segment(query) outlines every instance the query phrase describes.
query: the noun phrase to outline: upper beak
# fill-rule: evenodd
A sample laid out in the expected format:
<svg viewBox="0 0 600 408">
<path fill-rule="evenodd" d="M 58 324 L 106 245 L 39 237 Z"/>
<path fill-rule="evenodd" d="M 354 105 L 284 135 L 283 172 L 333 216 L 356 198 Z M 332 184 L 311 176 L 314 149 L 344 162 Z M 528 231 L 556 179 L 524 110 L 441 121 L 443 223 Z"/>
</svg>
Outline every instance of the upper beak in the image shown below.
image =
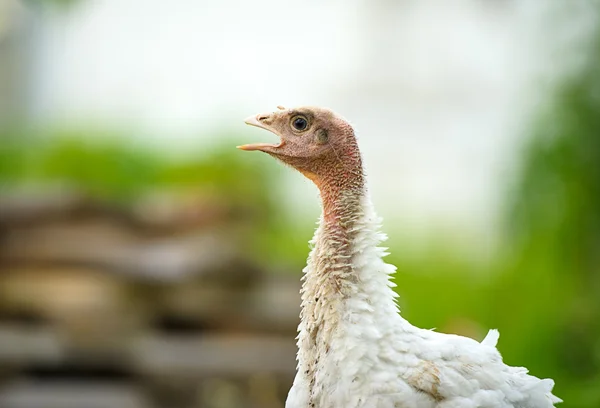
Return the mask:
<svg viewBox="0 0 600 408">
<path fill-rule="evenodd" d="M 254 115 L 247 117 L 244 121 L 245 123 L 249 125 L 254 126 L 261 128 L 267 128 L 267 126 L 260 121 L 266 119 L 270 116 L 268 115 L 264 115 L 258 114 L 260 115 Z"/>
<path fill-rule="evenodd" d="M 270 114 L 257 114 L 259 115 L 254 115 L 247 118 L 243 121 L 248 125 L 258 127 L 269 131 L 275 133 L 271 127 L 264 122 L 272 115 Z M 246 144 L 246 145 L 237 146 L 238 149 L 249 151 L 258 150 L 262 151 L 271 150 L 283 146 L 283 140 L 279 144 L 265 143 Z"/>
</svg>

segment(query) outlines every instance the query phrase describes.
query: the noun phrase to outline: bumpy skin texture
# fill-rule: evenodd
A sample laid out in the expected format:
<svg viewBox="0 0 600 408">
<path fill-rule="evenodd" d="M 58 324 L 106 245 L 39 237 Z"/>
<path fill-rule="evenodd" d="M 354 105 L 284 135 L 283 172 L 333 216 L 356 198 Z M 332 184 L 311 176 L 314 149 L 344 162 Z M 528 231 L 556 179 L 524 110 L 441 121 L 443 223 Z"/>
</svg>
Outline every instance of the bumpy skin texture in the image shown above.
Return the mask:
<svg viewBox="0 0 600 408">
<path fill-rule="evenodd" d="M 551 394 L 554 383 L 549 379 L 541 380 L 527 374 L 527 369 L 505 365 L 496 347 L 499 334 L 492 329 L 481 343 L 469 338 L 439 333 L 414 327 L 400 316 L 389 276 L 396 268 L 384 262 L 385 249 L 378 246 L 386 237 L 380 231 L 380 220 L 375 214 L 367 192 L 362 164 L 353 129 L 345 120 L 326 109 L 305 107 L 256 116 L 246 122 L 267 129 L 281 136 L 282 143 L 278 145 L 249 145 L 241 147 L 246 150 L 262 150 L 296 168 L 316 183 L 321 193 L 323 213 L 311 245 L 313 246 L 303 278 L 301 320 L 298 338 L 298 371 L 286 402 L 286 408 L 509 408 L 541 408 L 552 407 L 561 400 Z M 309 125 L 300 132 L 293 128 L 293 120 L 299 116 L 308 118 Z M 326 139 L 319 134 L 323 129 L 328 133 Z"/>
</svg>

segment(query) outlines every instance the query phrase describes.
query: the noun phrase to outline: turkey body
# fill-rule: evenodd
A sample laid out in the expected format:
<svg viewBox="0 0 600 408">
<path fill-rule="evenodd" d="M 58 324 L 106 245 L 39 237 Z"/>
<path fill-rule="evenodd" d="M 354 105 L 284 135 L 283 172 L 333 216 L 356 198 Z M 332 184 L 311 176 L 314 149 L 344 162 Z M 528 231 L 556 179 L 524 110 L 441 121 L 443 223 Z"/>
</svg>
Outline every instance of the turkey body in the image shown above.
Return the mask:
<svg viewBox="0 0 600 408">
<path fill-rule="evenodd" d="M 298 371 L 286 402 L 286 408 L 368 408 L 533 408 L 552 407 L 561 400 L 552 395 L 553 381 L 529 376 L 525 368 L 505 365 L 496 347 L 499 334 L 492 329 L 481 343 L 469 338 L 416 328 L 401 317 L 398 311 L 389 276 L 396 268 L 384 262 L 385 249 L 377 246 L 386 238 L 379 230 L 379 221 L 366 197 L 353 224 L 349 256 L 339 257 L 335 243 L 338 239 L 322 219 L 312 241 L 314 246 L 306 268 L 302 293 L 303 307 L 298 340 Z M 355 277 L 341 276 L 336 282 L 335 271 Z"/>
</svg>

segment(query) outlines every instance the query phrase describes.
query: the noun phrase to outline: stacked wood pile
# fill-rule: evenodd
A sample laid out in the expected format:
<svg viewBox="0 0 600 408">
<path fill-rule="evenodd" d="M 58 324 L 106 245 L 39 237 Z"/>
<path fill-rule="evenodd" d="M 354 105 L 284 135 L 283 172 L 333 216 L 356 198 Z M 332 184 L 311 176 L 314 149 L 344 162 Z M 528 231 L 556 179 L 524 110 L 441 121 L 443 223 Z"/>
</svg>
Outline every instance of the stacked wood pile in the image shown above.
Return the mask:
<svg viewBox="0 0 600 408">
<path fill-rule="evenodd" d="M 295 371 L 295 332 L 298 321 L 299 283 L 297 275 L 262 270 L 244 255 L 242 225 L 217 202 L 200 198 L 184 200 L 160 195 L 125 207 L 102 203 L 65 191 L 35 194 L 17 193 L 0 196 L 0 408 L 81 408 L 209 407 L 220 408 L 281 407 Z"/>
</svg>

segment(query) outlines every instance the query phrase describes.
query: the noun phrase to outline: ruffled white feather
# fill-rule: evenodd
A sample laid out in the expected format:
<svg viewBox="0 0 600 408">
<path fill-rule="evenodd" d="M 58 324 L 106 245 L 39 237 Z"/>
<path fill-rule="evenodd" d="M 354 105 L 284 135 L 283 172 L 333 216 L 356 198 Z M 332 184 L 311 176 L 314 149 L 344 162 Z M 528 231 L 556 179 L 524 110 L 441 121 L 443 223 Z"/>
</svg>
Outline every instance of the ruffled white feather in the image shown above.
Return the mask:
<svg viewBox="0 0 600 408">
<path fill-rule="evenodd" d="M 380 221 L 374 213 L 370 201 L 366 198 L 361 213 L 357 215 L 354 224 L 355 231 L 350 256 L 337 256 L 335 239 L 321 224 L 312 241 L 314 245 L 305 272 L 302 294 L 303 300 L 298 340 L 298 372 L 286 402 L 286 408 L 510 408 L 549 408 L 562 401 L 551 394 L 554 383 L 549 379 L 541 380 L 528 374 L 526 369 L 505 365 L 496 347 L 499 337 L 498 330 L 491 330 L 481 343 L 465 337 L 416 328 L 400 316 L 395 300 L 397 296 L 388 277 L 396 268 L 382 261 L 387 249 L 377 246 L 387 238 L 379 230 Z M 337 291 L 335 284 L 344 281 L 344 290 Z"/>
</svg>

